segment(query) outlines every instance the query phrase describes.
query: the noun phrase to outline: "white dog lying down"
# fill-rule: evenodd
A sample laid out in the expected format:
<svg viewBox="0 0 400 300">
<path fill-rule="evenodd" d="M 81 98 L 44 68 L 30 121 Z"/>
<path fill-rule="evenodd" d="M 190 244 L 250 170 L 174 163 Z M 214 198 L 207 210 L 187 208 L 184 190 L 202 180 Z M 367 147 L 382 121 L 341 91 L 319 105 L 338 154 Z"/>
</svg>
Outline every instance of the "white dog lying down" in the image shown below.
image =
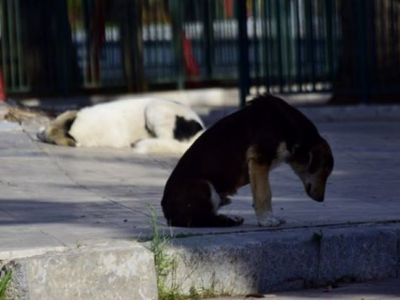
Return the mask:
<svg viewBox="0 0 400 300">
<path fill-rule="evenodd" d="M 46 127 L 40 129 L 37 136 L 43 142 L 64 146 L 89 147 L 112 147 L 116 148 L 133 147 L 135 151 L 140 153 L 161 152 L 174 152 L 183 153 L 201 134 L 204 130 L 204 126 L 198 115 L 188 107 L 174 101 L 146 98 L 114 101 L 85 108 L 78 111 L 67 111 L 60 115 Z"/>
</svg>

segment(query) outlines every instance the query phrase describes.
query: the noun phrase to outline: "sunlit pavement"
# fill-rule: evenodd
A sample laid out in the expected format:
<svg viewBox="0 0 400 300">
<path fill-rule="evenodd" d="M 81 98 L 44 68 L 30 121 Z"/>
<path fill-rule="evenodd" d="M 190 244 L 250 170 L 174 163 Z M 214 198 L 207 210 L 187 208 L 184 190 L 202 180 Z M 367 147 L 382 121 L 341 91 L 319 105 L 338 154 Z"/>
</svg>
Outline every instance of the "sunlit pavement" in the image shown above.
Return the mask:
<svg viewBox="0 0 400 300">
<path fill-rule="evenodd" d="M 151 205 L 158 211 L 160 224 L 164 223 L 159 205 L 165 183 L 178 158 L 171 156 L 137 155 L 130 150 L 65 148 L 41 143 L 37 141 L 34 135 L 8 125 L 0 133 L 1 189 L 0 212 L 1 239 L 0 258 L 18 256 L 25 250 L 73 246 L 77 244 L 106 239 L 127 239 L 144 238 L 150 234 L 148 223 Z M 335 158 L 335 169 L 329 181 L 324 204 L 307 199 L 300 182 L 287 166 L 283 166 L 272 173 L 273 202 L 275 213 L 288 221 L 282 228 L 312 227 L 339 224 L 382 223 L 400 221 L 400 122 L 343 122 L 319 124 L 320 131 L 331 144 Z M 269 230 L 258 227 L 251 204 L 250 187 L 243 187 L 230 205 L 223 211 L 245 217 L 245 224 L 241 227 L 222 229 L 173 229 L 175 233 L 206 233 Z"/>
</svg>

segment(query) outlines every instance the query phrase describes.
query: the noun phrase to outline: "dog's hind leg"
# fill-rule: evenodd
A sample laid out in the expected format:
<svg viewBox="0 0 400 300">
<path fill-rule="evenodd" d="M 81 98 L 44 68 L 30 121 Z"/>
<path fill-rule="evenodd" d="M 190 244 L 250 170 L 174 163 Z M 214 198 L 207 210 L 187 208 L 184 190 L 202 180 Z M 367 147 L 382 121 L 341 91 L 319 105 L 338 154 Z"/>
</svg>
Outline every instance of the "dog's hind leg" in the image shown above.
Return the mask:
<svg viewBox="0 0 400 300">
<path fill-rule="evenodd" d="M 273 216 L 272 211 L 272 196 L 271 189 L 269 181 L 269 173 L 270 169 L 267 164 L 261 164 L 257 163 L 254 159 L 249 159 L 249 170 L 250 180 L 253 197 L 253 204 L 258 221 L 260 226 L 271 227 L 278 226 L 284 223 L 283 220 Z"/>
<path fill-rule="evenodd" d="M 162 201 L 164 215 L 171 226 L 188 227 L 224 227 L 237 226 L 243 224 L 243 218 L 236 216 L 228 216 L 217 213 L 221 205 L 221 200 L 213 185 L 209 182 L 205 180 L 189 180 L 187 181 L 175 182 L 171 188 L 167 182 Z"/>
</svg>

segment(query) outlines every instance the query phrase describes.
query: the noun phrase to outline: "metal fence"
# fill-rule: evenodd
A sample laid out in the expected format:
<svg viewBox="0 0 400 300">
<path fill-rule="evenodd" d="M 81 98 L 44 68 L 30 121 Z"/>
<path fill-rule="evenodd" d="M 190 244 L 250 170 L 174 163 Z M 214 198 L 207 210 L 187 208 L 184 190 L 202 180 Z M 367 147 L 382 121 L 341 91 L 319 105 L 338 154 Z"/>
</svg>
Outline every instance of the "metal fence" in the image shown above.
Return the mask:
<svg viewBox="0 0 400 300">
<path fill-rule="evenodd" d="M 18 91 L 26 91 L 28 88 L 24 71 L 23 47 L 22 43 L 20 23 L 20 5 L 19 0 L 0 0 L 0 76 L 1 86 L 5 86 L 9 92 Z"/>
<path fill-rule="evenodd" d="M 141 77 L 145 84 L 158 84 L 169 83 L 182 88 L 187 81 L 197 81 L 197 82 L 237 78 L 237 55 L 235 29 L 236 20 L 233 10 L 235 2 L 231 0 L 199 1 L 190 0 L 182 1 L 139 1 L 135 2 L 127 0 L 113 1 L 94 1 L 70 0 L 68 4 L 73 42 L 76 47 L 79 66 L 82 72 L 85 86 L 102 86 L 106 84 L 123 85 L 130 81 L 138 81 L 137 77 Z M 128 60 L 135 72 L 134 76 L 129 76 L 129 70 L 123 69 Z M 130 20 L 132 15 L 137 16 L 135 21 Z M 133 25 L 139 32 L 132 30 Z M 132 82 L 133 87 L 138 82 Z"/>
<path fill-rule="evenodd" d="M 107 91 L 116 89 L 135 91 L 150 89 L 161 85 L 173 88 L 182 88 L 190 84 L 197 86 L 218 85 L 228 82 L 241 87 L 243 100 L 253 86 L 256 92 L 293 93 L 326 92 L 358 98 L 366 101 L 376 95 L 399 96 L 400 48 L 400 0 L 172 0 L 0 0 L 0 77 L 4 82 L 8 93 L 27 92 L 31 94 L 74 93 L 81 91 Z"/>
<path fill-rule="evenodd" d="M 400 0 L 284 0 L 253 0 L 241 5 L 247 14 L 247 30 L 242 26 L 241 39 L 251 47 L 241 47 L 241 67 L 242 101 L 250 92 L 250 87 L 256 87 L 256 93 L 263 91 L 274 93 L 299 93 L 328 92 L 340 97 L 357 99 L 366 103 L 373 99 L 382 99 L 386 97 L 396 100 L 400 100 Z"/>
</svg>

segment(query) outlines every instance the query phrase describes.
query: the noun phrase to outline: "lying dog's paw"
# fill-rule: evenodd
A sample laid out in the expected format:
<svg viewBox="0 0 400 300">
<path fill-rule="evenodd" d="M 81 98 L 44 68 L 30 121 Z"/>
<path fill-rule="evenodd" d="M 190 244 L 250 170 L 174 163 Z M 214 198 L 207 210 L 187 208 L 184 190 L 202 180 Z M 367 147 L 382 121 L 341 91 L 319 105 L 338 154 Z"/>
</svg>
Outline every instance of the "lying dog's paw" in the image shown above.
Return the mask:
<svg viewBox="0 0 400 300">
<path fill-rule="evenodd" d="M 243 224 L 244 220 L 244 218 L 239 216 L 229 216 L 229 217 L 236 225 L 240 225 Z"/>
<path fill-rule="evenodd" d="M 134 149 L 133 150 L 135 153 L 144 154 L 148 153 L 149 151 L 147 144 L 141 140 L 141 141 L 138 142 L 130 146 Z"/>
<path fill-rule="evenodd" d="M 259 219 L 259 226 L 264 227 L 275 227 L 283 224 L 287 222 L 282 218 L 277 217 L 271 214 L 261 219 Z"/>
</svg>

